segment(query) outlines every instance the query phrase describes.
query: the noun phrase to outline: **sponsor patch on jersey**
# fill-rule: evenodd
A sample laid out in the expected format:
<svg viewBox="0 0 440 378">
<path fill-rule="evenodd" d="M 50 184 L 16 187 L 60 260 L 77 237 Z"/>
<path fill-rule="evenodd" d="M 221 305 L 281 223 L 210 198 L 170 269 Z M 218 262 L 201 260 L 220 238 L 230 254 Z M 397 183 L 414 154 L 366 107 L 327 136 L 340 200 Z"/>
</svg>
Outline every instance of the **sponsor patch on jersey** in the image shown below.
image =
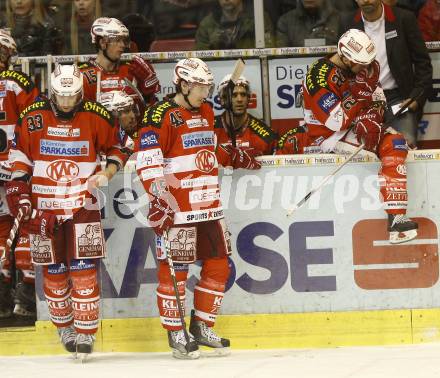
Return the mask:
<svg viewBox="0 0 440 378">
<path fill-rule="evenodd" d="M 155 146 L 159 146 L 158 137 L 158 135 L 153 131 L 149 131 L 142 134 L 141 133 L 140 142 L 140 148 L 141 150 Z"/>
<path fill-rule="evenodd" d="M 80 135 L 80 129 L 78 128 L 74 129 L 68 128 L 48 127 L 47 134 L 49 136 L 60 137 L 64 137 L 68 138 L 73 137 L 79 137 Z"/>
<path fill-rule="evenodd" d="M 169 113 L 170 121 L 171 125 L 176 128 L 184 124 L 185 124 L 185 122 L 180 112 L 181 111 L 176 110 Z"/>
<path fill-rule="evenodd" d="M 393 148 L 399 150 L 408 150 L 408 147 L 405 139 L 401 138 L 403 139 L 395 139 L 392 141 L 393 145 Z"/>
<path fill-rule="evenodd" d="M 320 97 L 319 101 L 318 99 L 318 104 L 323 111 L 328 114 L 332 107 L 338 102 L 338 98 L 335 94 L 330 92 L 331 93 L 327 93 Z"/>
<path fill-rule="evenodd" d="M 214 146 L 214 133 L 211 131 L 204 131 L 202 132 L 197 132 L 185 134 L 181 135 L 183 148 L 186 149 L 190 148 L 199 147 Z"/>
<path fill-rule="evenodd" d="M 115 77 L 116 78 L 108 78 L 106 79 L 101 81 L 101 88 L 104 89 L 117 89 L 121 86 L 119 78 Z"/>
<path fill-rule="evenodd" d="M 40 152 L 42 155 L 63 156 L 87 156 L 89 153 L 89 141 L 84 141 L 64 142 L 41 139 L 40 142 Z"/>
<path fill-rule="evenodd" d="M 220 199 L 220 193 L 218 189 L 214 188 L 212 189 L 198 190 L 194 190 L 190 192 L 189 193 L 189 201 L 191 204 L 205 202 L 213 202 Z"/>
<path fill-rule="evenodd" d="M 208 121 L 204 118 L 197 118 L 195 119 L 187 120 L 186 123 L 188 127 L 189 128 L 204 127 L 208 127 L 209 125 Z"/>
<path fill-rule="evenodd" d="M 2 80 L 0 82 L 0 97 L 6 97 L 6 81 Z"/>
</svg>

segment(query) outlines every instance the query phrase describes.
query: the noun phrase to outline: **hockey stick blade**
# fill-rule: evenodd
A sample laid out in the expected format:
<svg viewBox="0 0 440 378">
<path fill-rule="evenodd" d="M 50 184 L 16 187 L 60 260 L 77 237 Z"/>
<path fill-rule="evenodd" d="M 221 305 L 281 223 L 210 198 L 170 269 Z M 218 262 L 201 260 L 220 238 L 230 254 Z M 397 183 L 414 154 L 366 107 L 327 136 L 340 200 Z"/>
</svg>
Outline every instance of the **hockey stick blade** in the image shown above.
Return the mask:
<svg viewBox="0 0 440 378">
<path fill-rule="evenodd" d="M 231 73 L 231 78 L 230 80 L 235 84 L 243 72 L 245 67 L 245 63 L 243 59 L 241 58 L 240 58 L 236 61 L 232 74 Z"/>
<path fill-rule="evenodd" d="M 288 210 L 287 215 L 287 217 L 291 216 L 294 212 L 296 210 L 306 203 L 313 194 L 321 189 L 329 179 L 333 177 L 347 164 L 364 148 L 364 144 L 361 144 L 352 154 L 347 157 L 345 161 L 332 172 L 328 175 L 314 188 L 309 192 L 307 193 L 305 197 L 300 200 L 292 209 Z"/>
</svg>

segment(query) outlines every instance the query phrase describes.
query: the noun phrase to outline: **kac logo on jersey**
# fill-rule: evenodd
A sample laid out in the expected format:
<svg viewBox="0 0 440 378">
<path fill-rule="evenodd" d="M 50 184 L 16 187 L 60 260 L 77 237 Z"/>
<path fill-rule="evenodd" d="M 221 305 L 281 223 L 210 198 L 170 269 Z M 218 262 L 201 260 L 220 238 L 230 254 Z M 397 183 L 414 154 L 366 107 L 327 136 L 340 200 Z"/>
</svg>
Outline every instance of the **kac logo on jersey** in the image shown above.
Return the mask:
<svg viewBox="0 0 440 378">
<path fill-rule="evenodd" d="M 140 148 L 143 149 L 155 146 L 159 146 L 158 138 L 157 134 L 153 131 L 149 131 L 142 134 L 140 140 Z"/>
<path fill-rule="evenodd" d="M 210 172 L 215 168 L 216 164 L 216 157 L 214 153 L 210 151 L 206 150 L 200 150 L 196 155 L 195 160 L 195 164 L 198 170 L 205 173 L 209 173 Z"/>
<path fill-rule="evenodd" d="M 41 139 L 40 142 L 40 152 L 42 155 L 65 156 L 87 156 L 89 153 L 89 141 L 84 141 L 64 142 Z"/>
<path fill-rule="evenodd" d="M 318 103 L 320 107 L 324 112 L 329 113 L 330 110 L 335 104 L 338 100 L 337 96 L 333 93 L 327 93 L 320 97 Z"/>
<path fill-rule="evenodd" d="M 79 175 L 80 170 L 79 166 L 75 162 L 68 160 L 56 160 L 47 165 L 46 171 L 47 177 L 54 181 L 58 183 L 67 183 L 71 182 L 76 179 Z"/>
<path fill-rule="evenodd" d="M 181 135 L 183 147 L 185 149 L 197 147 L 214 146 L 214 133 L 211 131 L 205 131 L 201 132 L 197 132 L 186 134 Z"/>
</svg>

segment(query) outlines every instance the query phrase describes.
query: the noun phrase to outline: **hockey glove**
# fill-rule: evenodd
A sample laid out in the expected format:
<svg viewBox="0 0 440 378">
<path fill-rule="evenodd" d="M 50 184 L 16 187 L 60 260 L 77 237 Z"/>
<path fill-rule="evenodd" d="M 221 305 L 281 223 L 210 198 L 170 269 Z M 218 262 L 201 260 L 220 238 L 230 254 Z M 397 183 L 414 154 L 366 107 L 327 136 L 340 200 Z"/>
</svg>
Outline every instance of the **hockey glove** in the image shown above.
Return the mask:
<svg viewBox="0 0 440 378">
<path fill-rule="evenodd" d="M 368 68 L 363 69 L 357 74 L 353 83 L 351 86 L 350 90 L 353 96 L 357 100 L 362 100 L 370 102 L 373 101 L 373 95 L 379 82 L 380 65 L 375 59 Z"/>
<path fill-rule="evenodd" d="M 256 170 L 261 168 L 261 163 L 254 158 L 263 154 L 254 148 L 244 147 L 237 147 L 235 148 L 231 146 L 230 148 L 230 152 L 232 165 L 234 169 L 242 168 L 245 169 Z"/>
<path fill-rule="evenodd" d="M 16 218 L 21 208 L 23 215 L 23 220 L 28 220 L 30 216 L 32 207 L 31 202 L 30 192 L 30 188 L 29 184 L 23 181 L 13 180 L 5 183 L 6 195 L 7 203 L 12 215 Z"/>
<path fill-rule="evenodd" d="M 170 198 L 172 198 L 171 194 L 167 191 L 162 193 L 161 197 L 154 197 L 154 199 L 150 201 L 148 215 L 147 217 L 150 225 L 158 236 L 162 235 L 166 231 L 173 226 L 174 222 L 174 210 L 170 206 Z"/>
<path fill-rule="evenodd" d="M 380 111 L 375 108 L 370 108 L 364 113 L 359 116 L 355 119 L 355 124 L 354 131 L 356 135 L 357 139 L 359 143 L 364 143 L 365 147 L 364 148 L 369 151 L 375 152 L 378 145 L 384 133 L 384 130 L 382 126 L 383 120 L 383 116 Z"/>
<path fill-rule="evenodd" d="M 58 221 L 56 216 L 52 213 L 41 210 L 37 210 L 33 209 L 31 217 L 25 226 L 27 230 L 30 234 L 40 235 L 44 238 L 51 238 L 58 227 Z"/>
<path fill-rule="evenodd" d="M 129 73 L 133 75 L 136 79 L 138 83 L 137 85 L 140 91 L 144 96 L 148 96 L 159 92 L 160 88 L 160 84 L 154 69 L 152 65 L 140 57 L 134 56 L 130 64 Z"/>
</svg>

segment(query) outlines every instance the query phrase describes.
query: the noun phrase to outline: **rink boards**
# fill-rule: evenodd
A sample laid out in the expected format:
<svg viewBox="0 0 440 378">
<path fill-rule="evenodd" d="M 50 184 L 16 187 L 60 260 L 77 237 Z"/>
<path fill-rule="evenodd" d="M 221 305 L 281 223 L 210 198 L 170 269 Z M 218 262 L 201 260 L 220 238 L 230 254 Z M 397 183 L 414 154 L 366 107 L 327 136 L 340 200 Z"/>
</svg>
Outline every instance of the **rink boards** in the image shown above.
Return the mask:
<svg viewBox="0 0 440 378">
<path fill-rule="evenodd" d="M 326 175 L 345 160 L 337 155 L 305 155 L 263 158 L 264 168 L 257 172 L 241 171 L 225 172 L 220 179 L 226 216 L 232 235 L 231 277 L 217 326 L 218 332 L 230 338 L 235 348 L 282 348 L 413 343 L 439 340 L 440 318 L 440 300 L 438 250 L 438 235 L 440 199 L 440 150 L 424 150 L 411 153 L 408 160 L 409 198 L 408 215 L 420 221 L 419 237 L 413 242 L 398 246 L 390 246 L 387 241 L 385 214 L 378 199 L 377 171 L 380 165 L 371 159 L 361 158 L 349 164 L 302 208 L 287 218 L 286 212 Z M 124 174 L 118 174 L 105 191 L 104 223 L 109 254 L 101 266 L 102 297 L 101 306 L 102 321 L 97 341 L 97 351 L 167 351 L 165 332 L 161 329 L 157 316 L 155 289 L 157 282 L 155 272 L 154 235 L 144 222 L 145 194 L 129 167 Z M 0 333 L 0 354 L 33 354 L 62 353 L 54 329 L 48 320 L 45 304 L 40 301 L 38 305 L 39 319 L 34 329 L 10 329 Z M 188 284 L 187 307 L 189 311 L 199 267 L 193 266 Z M 39 274 L 36 286 L 41 286 Z"/>
</svg>

